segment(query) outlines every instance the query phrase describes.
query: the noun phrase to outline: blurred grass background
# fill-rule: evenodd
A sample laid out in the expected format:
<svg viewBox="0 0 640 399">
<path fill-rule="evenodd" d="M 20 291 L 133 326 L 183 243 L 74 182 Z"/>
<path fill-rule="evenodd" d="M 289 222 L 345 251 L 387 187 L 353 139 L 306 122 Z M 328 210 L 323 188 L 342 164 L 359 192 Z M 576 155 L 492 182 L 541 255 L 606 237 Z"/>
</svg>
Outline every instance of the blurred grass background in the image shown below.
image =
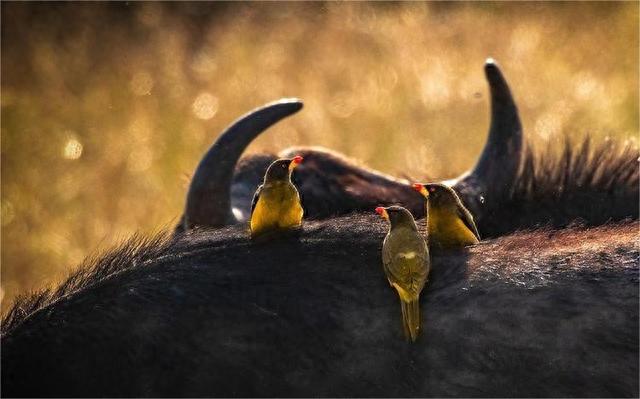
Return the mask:
<svg viewBox="0 0 640 399">
<path fill-rule="evenodd" d="M 487 90 L 482 69 L 485 58 L 492 55 L 502 66 L 515 94 L 528 138 L 537 142 L 589 135 L 636 141 L 638 133 L 638 3 L 115 3 L 2 3 L 1 161 L 2 268 L 1 291 L 3 310 L 15 295 L 61 279 L 85 257 L 140 230 L 150 231 L 172 226 L 181 214 L 188 178 L 204 151 L 229 122 L 258 105 L 285 96 L 298 96 L 306 102 L 302 112 L 272 129 L 252 145 L 249 152 L 277 151 L 291 145 L 323 145 L 356 158 L 373 167 L 392 174 L 454 176 L 472 165 L 484 142 L 488 124 Z"/>
</svg>

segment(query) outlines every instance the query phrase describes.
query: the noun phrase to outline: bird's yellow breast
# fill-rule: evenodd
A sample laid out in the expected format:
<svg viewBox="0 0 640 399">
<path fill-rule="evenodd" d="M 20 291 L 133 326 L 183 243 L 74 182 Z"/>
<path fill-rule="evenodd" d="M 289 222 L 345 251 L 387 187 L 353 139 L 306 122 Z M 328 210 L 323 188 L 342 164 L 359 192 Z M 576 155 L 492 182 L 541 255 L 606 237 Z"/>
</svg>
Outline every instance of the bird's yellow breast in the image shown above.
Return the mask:
<svg viewBox="0 0 640 399">
<path fill-rule="evenodd" d="M 462 247 L 479 243 L 478 239 L 457 214 L 447 209 L 441 209 L 430 207 L 428 217 L 428 228 L 429 240 L 431 244 L 443 248 L 447 248 Z"/>
<path fill-rule="evenodd" d="M 270 230 L 287 229 L 301 226 L 303 214 L 303 209 L 301 205 L 299 195 L 293 184 L 289 182 L 267 185 L 262 190 L 251 216 L 250 223 L 250 229 L 252 234 L 258 234 L 264 231 Z"/>
</svg>

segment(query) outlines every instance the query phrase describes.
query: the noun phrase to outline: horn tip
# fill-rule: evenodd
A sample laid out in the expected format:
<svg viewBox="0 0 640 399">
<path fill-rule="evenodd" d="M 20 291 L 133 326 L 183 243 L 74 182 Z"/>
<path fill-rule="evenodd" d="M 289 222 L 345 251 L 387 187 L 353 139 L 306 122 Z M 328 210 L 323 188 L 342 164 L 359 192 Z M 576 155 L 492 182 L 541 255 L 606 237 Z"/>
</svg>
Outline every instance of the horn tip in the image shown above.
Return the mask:
<svg viewBox="0 0 640 399">
<path fill-rule="evenodd" d="M 289 97 L 291 98 L 282 98 L 271 103 L 266 106 L 268 106 L 281 105 L 286 106 L 291 109 L 297 111 L 303 108 L 304 103 L 301 99 L 293 97 Z"/>
<path fill-rule="evenodd" d="M 486 74 L 488 79 L 494 79 L 498 78 L 501 74 L 501 73 L 500 69 L 497 63 L 492 57 L 486 59 L 484 67 L 485 71 Z"/>
<path fill-rule="evenodd" d="M 488 58 L 485 62 L 484 71 L 485 69 L 485 75 L 488 82 L 493 95 L 499 97 L 505 97 L 510 96 L 509 92 L 509 88 L 500 68 L 496 62 L 493 58 Z"/>
</svg>

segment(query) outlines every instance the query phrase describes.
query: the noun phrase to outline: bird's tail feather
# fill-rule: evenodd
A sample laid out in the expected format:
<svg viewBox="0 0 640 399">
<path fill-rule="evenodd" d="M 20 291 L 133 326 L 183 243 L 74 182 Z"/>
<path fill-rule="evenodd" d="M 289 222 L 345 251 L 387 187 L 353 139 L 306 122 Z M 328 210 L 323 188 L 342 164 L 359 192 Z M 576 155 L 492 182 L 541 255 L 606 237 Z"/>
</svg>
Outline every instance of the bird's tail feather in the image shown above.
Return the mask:
<svg viewBox="0 0 640 399">
<path fill-rule="evenodd" d="M 411 340 L 412 342 L 416 341 L 420 328 L 420 322 L 419 299 L 417 298 L 408 302 L 401 300 L 402 313 L 403 319 L 403 325 L 406 338 Z"/>
</svg>

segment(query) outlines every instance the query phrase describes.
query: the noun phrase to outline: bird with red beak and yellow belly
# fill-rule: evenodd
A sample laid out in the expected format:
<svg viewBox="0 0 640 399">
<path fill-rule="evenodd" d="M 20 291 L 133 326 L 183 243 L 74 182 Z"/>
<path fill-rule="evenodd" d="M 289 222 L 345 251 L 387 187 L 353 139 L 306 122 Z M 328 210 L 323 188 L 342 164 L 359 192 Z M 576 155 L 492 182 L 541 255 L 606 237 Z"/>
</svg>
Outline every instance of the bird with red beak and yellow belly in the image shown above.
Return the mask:
<svg viewBox="0 0 640 399">
<path fill-rule="evenodd" d="M 414 183 L 413 188 L 425 197 L 425 215 L 428 215 L 427 220 L 427 225 L 429 244 L 432 247 L 443 249 L 449 249 L 460 248 L 471 245 L 477 244 L 480 240 L 480 236 L 472 215 L 469 210 L 465 207 L 457 194 L 452 188 L 440 183 L 424 184 Z"/>
<path fill-rule="evenodd" d="M 304 160 L 300 155 L 290 159 L 278 159 L 269 166 L 265 174 L 263 184 L 259 186 L 253 197 L 250 221 L 250 234 L 252 238 L 271 232 L 283 231 L 297 228 L 301 226 L 303 214 L 303 210 L 299 194 L 291 179 L 292 171 Z"/>
</svg>

